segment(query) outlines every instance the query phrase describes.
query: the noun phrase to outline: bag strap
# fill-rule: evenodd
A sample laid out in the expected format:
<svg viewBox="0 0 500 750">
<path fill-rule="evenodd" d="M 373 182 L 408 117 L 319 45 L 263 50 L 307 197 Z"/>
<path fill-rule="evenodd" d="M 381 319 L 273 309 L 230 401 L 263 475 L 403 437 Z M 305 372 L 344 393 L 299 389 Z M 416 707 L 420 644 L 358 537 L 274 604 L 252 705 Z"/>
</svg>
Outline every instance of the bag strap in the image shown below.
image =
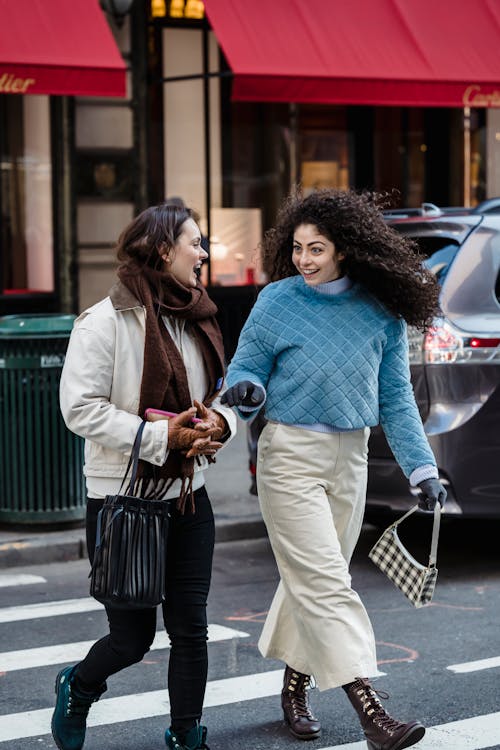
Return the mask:
<svg viewBox="0 0 500 750">
<path fill-rule="evenodd" d="M 100 564 L 102 555 L 102 545 L 101 547 L 102 538 L 114 521 L 117 516 L 123 511 L 123 507 L 115 509 L 111 518 L 103 531 L 102 526 L 103 509 L 100 510 L 97 516 L 96 535 L 94 554 L 88 578 L 90 579 L 95 569 Z"/>
<path fill-rule="evenodd" d="M 439 502 L 436 502 L 434 510 L 434 516 L 433 527 L 429 560 L 429 566 L 435 566 L 437 561 L 437 554 L 440 524 L 442 508 Z M 413 507 L 399 519 L 393 523 L 392 527 L 395 528 L 416 511 L 419 509 L 418 504 Z"/>
<path fill-rule="evenodd" d="M 429 566 L 435 566 L 437 561 L 437 553 L 439 533 L 441 516 L 442 508 L 439 502 L 436 502 L 434 510 L 434 517 L 432 537 L 431 544 L 431 548 L 429 560 Z"/>
<path fill-rule="evenodd" d="M 143 433 L 146 423 L 146 422 L 142 420 L 137 432 L 129 459 L 127 467 L 119 489 L 118 494 L 122 494 L 123 487 L 127 479 L 129 472 L 132 466 L 132 471 L 129 483 L 125 493 L 132 496 L 134 493 L 137 477 L 140 447 Z"/>
</svg>

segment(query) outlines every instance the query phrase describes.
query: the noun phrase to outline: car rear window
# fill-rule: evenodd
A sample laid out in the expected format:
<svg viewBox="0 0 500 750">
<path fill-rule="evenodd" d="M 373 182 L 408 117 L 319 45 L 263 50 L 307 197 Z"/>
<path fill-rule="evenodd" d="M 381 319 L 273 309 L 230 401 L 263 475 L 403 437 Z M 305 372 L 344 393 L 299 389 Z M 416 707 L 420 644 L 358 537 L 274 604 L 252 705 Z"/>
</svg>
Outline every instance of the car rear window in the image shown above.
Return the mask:
<svg viewBox="0 0 500 750">
<path fill-rule="evenodd" d="M 433 272 L 441 286 L 456 255 L 459 248 L 459 244 L 443 237 L 417 237 L 413 236 L 412 239 L 416 240 L 422 253 L 425 257 L 424 264 L 426 268 Z"/>
</svg>

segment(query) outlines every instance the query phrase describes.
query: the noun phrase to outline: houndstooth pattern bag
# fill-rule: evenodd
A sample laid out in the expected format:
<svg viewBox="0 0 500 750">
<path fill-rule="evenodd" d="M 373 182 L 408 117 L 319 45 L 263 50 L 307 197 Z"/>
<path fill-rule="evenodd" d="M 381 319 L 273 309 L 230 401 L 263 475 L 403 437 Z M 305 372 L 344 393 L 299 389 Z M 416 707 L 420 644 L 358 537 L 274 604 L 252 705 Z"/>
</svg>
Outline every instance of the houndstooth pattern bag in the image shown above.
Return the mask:
<svg viewBox="0 0 500 750">
<path fill-rule="evenodd" d="M 438 571 L 436 567 L 438 542 L 441 512 L 441 505 L 436 502 L 429 562 L 427 566 L 423 565 L 413 558 L 398 537 L 397 528 L 399 524 L 418 509 L 418 504 L 386 529 L 370 551 L 368 556 L 374 563 L 402 592 L 417 609 L 429 603 L 432 599 L 437 579 Z"/>
</svg>

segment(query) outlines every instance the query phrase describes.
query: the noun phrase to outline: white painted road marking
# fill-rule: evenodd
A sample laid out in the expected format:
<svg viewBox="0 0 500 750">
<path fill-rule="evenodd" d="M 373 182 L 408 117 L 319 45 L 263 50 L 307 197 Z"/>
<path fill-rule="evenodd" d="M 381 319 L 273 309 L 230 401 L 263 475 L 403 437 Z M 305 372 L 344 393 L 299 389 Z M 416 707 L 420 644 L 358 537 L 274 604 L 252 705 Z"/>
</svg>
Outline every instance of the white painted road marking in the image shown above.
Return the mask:
<svg viewBox="0 0 500 750">
<path fill-rule="evenodd" d="M 412 747 L 416 750 L 480 750 L 487 748 L 498 747 L 500 743 L 500 712 L 494 713 L 439 725 L 428 729 L 423 739 Z M 364 741 L 321 748 L 317 750 L 366 750 L 366 742 Z"/>
<path fill-rule="evenodd" d="M 58 644 L 54 646 L 44 647 L 0 653 L 0 672 L 10 672 L 18 670 L 68 663 L 73 663 L 84 658 L 90 648 L 94 644 L 95 640 Z M 248 633 L 216 624 L 208 624 L 208 638 L 210 642 L 229 640 L 235 638 L 242 638 L 249 637 Z M 151 649 L 156 650 L 169 648 L 169 643 L 167 635 L 164 631 L 158 631 Z"/>
<path fill-rule="evenodd" d="M 455 673 L 467 673 L 491 668 L 500 667 L 500 656 L 479 660 L 458 664 L 448 666 L 447 669 Z"/>
<path fill-rule="evenodd" d="M 40 576 L 25 574 L 18 574 L 0 573 L 0 587 L 9 587 L 42 583 L 46 583 L 46 579 Z"/>
<path fill-rule="evenodd" d="M 89 715 L 88 726 L 99 726 L 165 715 L 170 711 L 167 690 L 160 690 L 101 700 L 93 706 Z M 282 688 L 283 672 L 281 669 L 269 672 L 259 673 L 208 682 L 204 704 L 204 708 L 226 705 L 238 702 L 271 696 L 280 694 Z M 0 742 L 9 741 L 38 736 L 50 733 L 50 722 L 53 710 L 52 708 L 0 716 Z"/>
<path fill-rule="evenodd" d="M 422 741 L 413 747 L 417 750 L 480 750 L 500 746 L 500 712 L 439 725 L 428 729 Z M 101 700 L 93 707 L 89 717 L 89 726 L 99 726 L 159 716 L 169 713 L 168 691 L 162 690 Z M 282 669 L 208 682 L 205 703 L 206 708 L 280 695 L 282 684 Z M 80 659 L 94 641 L 83 642 L 9 652 L 0 654 L 0 671 L 9 671 L 70 662 Z M 0 610 L 0 623 L 12 622 L 101 610 L 103 605 L 89 597 L 2 608 Z M 0 716 L 0 742 L 50 734 L 50 719 L 53 712 L 51 708 Z M 451 665 L 447 669 L 459 674 L 500 666 L 500 656 L 466 663 Z M 209 625 L 209 638 L 212 642 L 236 638 L 249 637 L 247 633 L 222 626 Z M 317 749 L 322 750 L 366 750 L 366 742 L 362 741 Z M 159 631 L 152 649 L 168 648 L 167 636 Z M 0 576 L 0 586 L 24 585 L 18 580 L 8 584 L 17 576 L 6 574 Z M 33 583 L 45 582 L 39 576 L 25 576 Z"/>
<path fill-rule="evenodd" d="M 91 597 L 84 598 L 72 599 L 38 603 L 13 607 L 0 608 L 0 623 L 20 621 L 63 615 L 100 610 L 104 610 L 103 605 Z"/>
<path fill-rule="evenodd" d="M 500 744 L 500 712 L 435 726 L 429 729 L 422 741 L 413 747 L 417 750 L 479 750 Z M 101 700 L 92 707 L 88 722 L 88 726 L 99 726 L 165 715 L 170 711 L 167 690 L 160 690 Z M 283 673 L 282 669 L 208 682 L 204 708 L 233 704 L 237 702 L 280 695 Z M 52 708 L 0 716 L 0 742 L 44 735 L 50 732 Z M 366 750 L 366 741 L 333 746 L 317 750 Z"/>
</svg>

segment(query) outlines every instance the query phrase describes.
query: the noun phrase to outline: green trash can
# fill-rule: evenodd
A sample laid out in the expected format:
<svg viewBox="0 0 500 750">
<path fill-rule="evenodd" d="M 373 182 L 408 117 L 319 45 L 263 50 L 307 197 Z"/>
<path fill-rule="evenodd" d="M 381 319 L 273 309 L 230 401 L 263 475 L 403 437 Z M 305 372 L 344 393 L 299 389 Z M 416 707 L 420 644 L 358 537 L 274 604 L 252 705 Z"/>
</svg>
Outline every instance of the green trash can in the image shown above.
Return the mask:
<svg viewBox="0 0 500 750">
<path fill-rule="evenodd" d="M 0 523 L 21 524 L 49 524 L 82 520 L 85 514 L 85 488 L 82 470 L 84 441 L 66 428 L 59 409 L 59 382 L 66 351 L 75 316 L 58 314 L 29 314 L 0 316 Z"/>
</svg>

